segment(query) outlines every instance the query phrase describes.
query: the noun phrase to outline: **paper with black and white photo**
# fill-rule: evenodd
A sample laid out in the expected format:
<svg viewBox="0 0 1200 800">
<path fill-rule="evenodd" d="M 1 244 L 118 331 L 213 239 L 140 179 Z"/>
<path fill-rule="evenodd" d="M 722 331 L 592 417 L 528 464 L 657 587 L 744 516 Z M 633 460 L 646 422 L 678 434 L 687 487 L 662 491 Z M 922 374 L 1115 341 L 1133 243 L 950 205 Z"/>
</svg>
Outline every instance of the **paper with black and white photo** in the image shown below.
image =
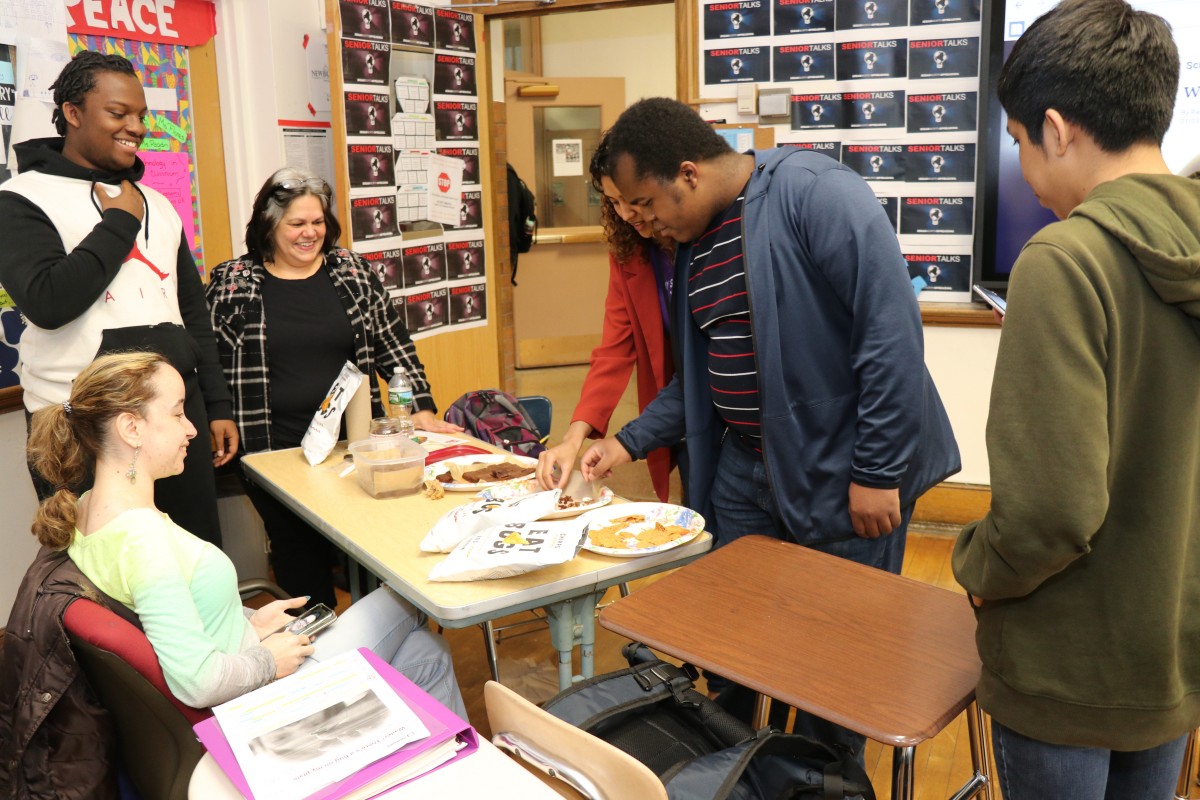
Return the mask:
<svg viewBox="0 0 1200 800">
<path fill-rule="evenodd" d="M 403 745 L 429 736 L 427 727 L 358 651 L 351 651 L 325 662 L 312 666 L 212 709 L 256 799 L 271 800 L 305 797 L 394 752 Z"/>
</svg>

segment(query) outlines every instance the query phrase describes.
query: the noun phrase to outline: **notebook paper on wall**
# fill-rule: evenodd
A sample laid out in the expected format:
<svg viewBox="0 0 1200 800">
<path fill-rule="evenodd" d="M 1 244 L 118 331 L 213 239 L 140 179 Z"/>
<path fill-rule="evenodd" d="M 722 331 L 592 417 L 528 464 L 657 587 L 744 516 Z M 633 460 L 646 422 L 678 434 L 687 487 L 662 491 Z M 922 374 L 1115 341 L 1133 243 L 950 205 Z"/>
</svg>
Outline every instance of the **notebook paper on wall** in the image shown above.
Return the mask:
<svg viewBox="0 0 1200 800">
<path fill-rule="evenodd" d="M 267 706 L 278 694 L 257 696 L 263 689 L 245 695 L 237 708 L 243 719 L 234 723 L 226 713 L 229 738 L 217 715 L 194 726 L 197 736 L 243 796 L 256 800 L 284 797 L 312 800 L 363 800 L 477 750 L 475 730 L 366 648 L 320 665 L 335 667 L 328 673 L 336 678 L 339 659 L 361 660 L 383 680 L 379 683 L 401 700 L 413 716 L 412 723 L 393 709 L 381 710 L 380 705 L 388 706 L 394 698 L 379 696 L 357 699 L 366 693 L 359 690 L 351 703 L 342 703 L 337 715 L 321 710 L 272 729 Z M 429 733 L 356 768 L 351 775 L 338 774 L 337 767 L 369 754 L 371 744 L 380 740 L 397 741 L 423 727 Z M 283 686 L 285 691 L 304 688 L 306 675 L 295 675 L 263 688 Z M 246 736 L 257 724 L 267 729 L 247 741 Z M 244 770 L 234 750 L 253 762 Z M 264 783 L 263 777 L 275 769 L 276 780 Z M 314 775 L 325 775 L 317 784 L 313 789 Z M 333 749 L 321 747 L 321 742 L 332 742 Z M 288 767 L 280 774 L 280 764 Z M 255 704 L 260 697 L 267 702 Z"/>
</svg>

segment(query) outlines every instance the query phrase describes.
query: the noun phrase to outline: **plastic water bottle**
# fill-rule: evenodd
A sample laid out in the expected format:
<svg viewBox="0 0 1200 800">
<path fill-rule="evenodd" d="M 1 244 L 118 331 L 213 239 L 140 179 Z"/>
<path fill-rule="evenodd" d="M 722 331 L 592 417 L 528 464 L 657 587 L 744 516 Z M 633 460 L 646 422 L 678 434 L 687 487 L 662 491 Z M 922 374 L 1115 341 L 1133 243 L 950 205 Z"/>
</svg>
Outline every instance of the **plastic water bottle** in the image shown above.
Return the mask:
<svg viewBox="0 0 1200 800">
<path fill-rule="evenodd" d="M 413 433 L 413 381 L 408 380 L 408 374 L 403 367 L 396 367 L 396 372 L 392 373 L 391 378 L 388 382 L 388 415 L 400 420 L 400 432 L 405 433 Z"/>
</svg>

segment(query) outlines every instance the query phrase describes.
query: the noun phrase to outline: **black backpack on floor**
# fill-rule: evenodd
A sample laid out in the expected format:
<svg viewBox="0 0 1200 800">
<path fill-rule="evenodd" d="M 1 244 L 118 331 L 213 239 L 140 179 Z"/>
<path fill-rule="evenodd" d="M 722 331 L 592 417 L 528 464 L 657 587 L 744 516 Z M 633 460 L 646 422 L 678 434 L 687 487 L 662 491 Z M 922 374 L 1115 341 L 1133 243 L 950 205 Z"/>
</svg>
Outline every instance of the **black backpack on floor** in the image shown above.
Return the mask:
<svg viewBox="0 0 1200 800">
<path fill-rule="evenodd" d="M 585 680 L 550 699 L 542 706 L 547 712 L 606 741 L 644 763 L 665 783 L 670 800 L 762 800 L 858 798 L 876 800 L 870 781 L 853 756 L 797 734 L 786 734 L 767 728 L 756 732 L 694 688 L 695 669 L 688 671 L 657 659 L 643 644 L 628 644 L 623 652 L 631 667 Z"/>
</svg>

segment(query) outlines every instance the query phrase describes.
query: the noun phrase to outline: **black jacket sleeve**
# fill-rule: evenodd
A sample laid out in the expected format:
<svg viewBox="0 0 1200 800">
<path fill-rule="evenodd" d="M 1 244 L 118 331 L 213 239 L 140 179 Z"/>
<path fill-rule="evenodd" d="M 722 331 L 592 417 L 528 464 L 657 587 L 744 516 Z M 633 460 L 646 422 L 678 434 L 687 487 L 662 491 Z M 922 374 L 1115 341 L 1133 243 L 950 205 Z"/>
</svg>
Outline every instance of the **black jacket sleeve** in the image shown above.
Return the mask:
<svg viewBox="0 0 1200 800">
<path fill-rule="evenodd" d="M 224 420 L 233 418 L 232 401 L 219 358 L 216 340 L 205 295 L 205 290 L 194 261 L 185 235 L 181 235 L 176 267 L 177 271 L 178 303 L 184 325 L 195 341 L 200 351 L 199 364 L 197 370 L 209 420 Z"/>
<path fill-rule="evenodd" d="M 134 244 L 141 226 L 136 217 L 126 211 L 115 209 L 106 210 L 92 230 L 71 253 L 66 253 L 60 235 L 43 211 L 25 198 L 12 192 L 0 192 L 0 217 L 5 227 L 4 247 L 0 248 L 0 282 L 25 317 L 36 326 L 49 330 L 60 328 L 83 314 L 111 283 Z"/>
</svg>

